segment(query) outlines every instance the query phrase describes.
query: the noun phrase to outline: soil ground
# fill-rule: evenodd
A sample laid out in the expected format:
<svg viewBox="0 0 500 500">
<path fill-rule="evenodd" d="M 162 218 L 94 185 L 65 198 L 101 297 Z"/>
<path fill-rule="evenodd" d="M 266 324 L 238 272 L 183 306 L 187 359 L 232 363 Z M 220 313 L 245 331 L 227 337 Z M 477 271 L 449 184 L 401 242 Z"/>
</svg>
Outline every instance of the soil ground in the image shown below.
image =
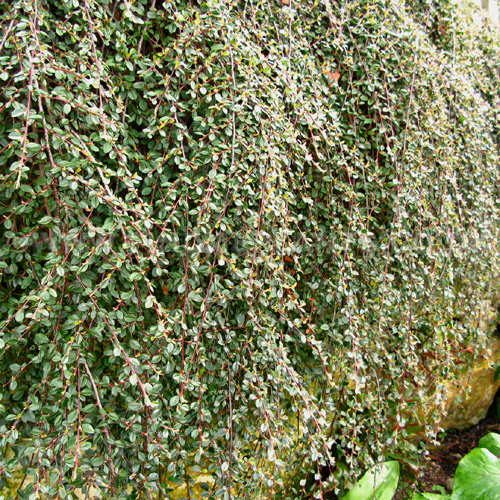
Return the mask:
<svg viewBox="0 0 500 500">
<path fill-rule="evenodd" d="M 451 492 L 452 482 L 456 468 L 460 460 L 469 452 L 478 445 L 479 440 L 489 432 L 500 432 L 499 419 L 497 410 L 500 399 L 500 390 L 492 406 L 489 411 L 487 417 L 471 428 L 461 431 L 449 430 L 441 441 L 441 445 L 429 454 L 429 460 L 422 464 L 419 477 L 417 483 L 420 491 L 433 492 L 436 486 L 441 486 L 449 493 Z M 406 500 L 410 495 L 413 488 L 409 485 L 401 484 L 393 500 Z"/>
</svg>

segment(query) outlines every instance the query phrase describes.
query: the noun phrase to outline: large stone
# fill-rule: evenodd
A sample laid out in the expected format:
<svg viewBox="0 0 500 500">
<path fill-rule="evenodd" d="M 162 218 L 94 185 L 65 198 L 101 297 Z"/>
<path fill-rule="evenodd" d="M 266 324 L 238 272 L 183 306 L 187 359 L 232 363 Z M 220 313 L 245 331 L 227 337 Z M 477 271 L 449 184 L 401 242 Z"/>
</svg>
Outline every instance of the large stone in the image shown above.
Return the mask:
<svg viewBox="0 0 500 500">
<path fill-rule="evenodd" d="M 4 488 L 0 490 L 0 497 L 4 497 L 6 499 L 12 498 L 16 498 L 18 489 L 23 482 L 25 475 L 22 469 L 19 466 L 12 474 L 10 478 L 5 478 L 5 484 Z"/>
<path fill-rule="evenodd" d="M 480 358 L 468 365 L 465 372 L 459 375 L 457 379 L 446 383 L 447 398 L 444 404 L 444 416 L 439 425 L 443 430 L 454 429 L 461 430 L 476 424 L 485 417 L 489 408 L 500 385 L 500 379 L 495 380 L 495 364 L 500 362 L 500 339 L 492 336 L 488 342 L 488 347 Z"/>
</svg>

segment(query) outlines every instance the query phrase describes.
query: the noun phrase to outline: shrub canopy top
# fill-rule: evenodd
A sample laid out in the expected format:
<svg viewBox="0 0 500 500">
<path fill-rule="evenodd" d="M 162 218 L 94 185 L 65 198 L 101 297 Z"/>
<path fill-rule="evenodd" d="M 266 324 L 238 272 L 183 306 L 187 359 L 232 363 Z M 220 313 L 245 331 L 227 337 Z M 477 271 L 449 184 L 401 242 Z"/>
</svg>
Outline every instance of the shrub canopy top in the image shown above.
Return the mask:
<svg viewBox="0 0 500 500">
<path fill-rule="evenodd" d="M 348 478 L 399 446 L 419 423 L 419 432 L 431 436 L 433 429 L 409 418 L 455 367 L 465 346 L 481 344 L 484 335 L 478 328 L 499 274 L 499 32 L 472 22 L 472 8 L 447 0 L 290 0 L 206 1 L 10 0 L 0 12 L 0 264 L 0 447 L 8 451 L 0 461 L 0 473 L 8 478 L 17 463 L 27 472 L 21 497 L 73 499 L 76 488 L 101 488 L 103 498 L 168 498 L 169 491 L 207 471 L 206 498 L 299 498 L 348 485 Z M 298 482 L 309 470 L 316 474 L 313 482 Z"/>
</svg>

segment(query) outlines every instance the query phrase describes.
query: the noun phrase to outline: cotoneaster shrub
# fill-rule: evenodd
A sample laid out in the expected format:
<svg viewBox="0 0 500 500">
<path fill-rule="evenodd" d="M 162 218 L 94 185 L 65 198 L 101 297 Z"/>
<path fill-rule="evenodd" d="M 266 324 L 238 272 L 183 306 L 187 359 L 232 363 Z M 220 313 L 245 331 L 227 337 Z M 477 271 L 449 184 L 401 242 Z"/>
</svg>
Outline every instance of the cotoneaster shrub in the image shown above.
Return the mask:
<svg viewBox="0 0 500 500">
<path fill-rule="evenodd" d="M 213 478 L 200 489 L 207 499 L 302 498 L 342 487 L 342 470 L 353 476 L 404 442 L 411 413 L 451 373 L 464 347 L 483 345 L 480 321 L 491 301 L 498 274 L 499 163 L 498 159 L 499 61 L 498 31 L 471 23 L 470 9 L 446 0 L 206 1 L 13 0 L 5 2 L 0 17 L 0 213 L 1 217 L 0 360 L 0 472 L 7 479 L 18 465 L 26 475 L 19 498 L 73 499 L 77 489 L 107 498 L 168 498 L 171 490 L 207 470 Z M 313 481 L 300 481 L 312 470 Z M 435 431 L 428 421 L 427 436 Z"/>
</svg>

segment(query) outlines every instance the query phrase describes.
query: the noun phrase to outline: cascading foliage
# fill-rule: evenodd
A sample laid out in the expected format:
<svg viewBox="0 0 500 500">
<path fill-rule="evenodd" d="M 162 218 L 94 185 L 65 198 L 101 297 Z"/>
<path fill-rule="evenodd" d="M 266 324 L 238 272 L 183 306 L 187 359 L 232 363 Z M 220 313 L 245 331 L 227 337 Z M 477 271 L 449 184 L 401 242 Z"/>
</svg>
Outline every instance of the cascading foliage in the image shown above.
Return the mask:
<svg viewBox="0 0 500 500">
<path fill-rule="evenodd" d="M 500 54 L 498 30 L 471 20 L 473 9 L 448 0 L 209 0 L 205 2 L 177 0 L 7 0 L 0 14 L 0 436 L 0 476 L 7 480 L 19 465 L 24 475 L 19 498 L 72 499 L 76 490 L 110 499 L 167 498 L 176 487 L 203 477 L 198 493 L 185 491 L 186 498 L 239 499 L 280 498 L 297 499 L 343 489 L 351 477 L 403 444 L 411 432 L 412 414 L 453 370 L 465 347 L 482 344 L 485 335 L 478 327 L 499 275 L 499 162 Z M 417 420 L 423 435 L 432 436 L 435 428 Z"/>
</svg>

